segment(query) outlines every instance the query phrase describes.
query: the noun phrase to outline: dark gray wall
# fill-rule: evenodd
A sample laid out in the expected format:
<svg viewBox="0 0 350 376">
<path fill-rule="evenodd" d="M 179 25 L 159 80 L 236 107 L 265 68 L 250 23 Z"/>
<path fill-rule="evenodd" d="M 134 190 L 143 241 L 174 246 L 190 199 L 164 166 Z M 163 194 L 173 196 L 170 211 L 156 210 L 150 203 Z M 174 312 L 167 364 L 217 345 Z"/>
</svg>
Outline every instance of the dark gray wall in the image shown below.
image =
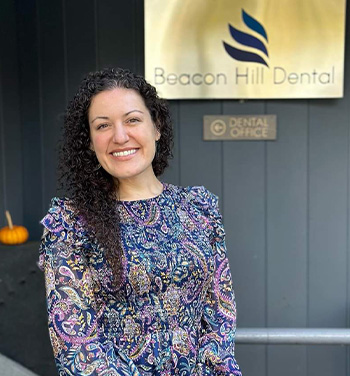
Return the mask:
<svg viewBox="0 0 350 376">
<path fill-rule="evenodd" d="M 349 100 L 350 61 L 349 57 L 350 45 L 348 32 L 345 68 L 345 95 L 343 99 L 319 100 L 218 101 L 170 101 L 176 136 L 175 157 L 163 180 L 182 185 L 205 185 L 220 197 L 227 235 L 228 249 L 237 297 L 239 327 L 350 327 L 349 188 L 350 105 Z M 56 147 L 65 106 L 83 75 L 88 71 L 112 65 L 126 67 L 143 74 L 143 1 L 93 0 L 3 0 L 0 15 L 0 137 L 0 214 L 6 208 L 10 209 L 16 222 L 25 224 L 29 228 L 32 240 L 39 239 L 41 231 L 38 221 L 43 216 L 56 189 Z M 328 346 L 257 346 L 239 345 L 237 349 L 237 357 L 246 376 L 341 376 L 350 375 L 350 352 L 346 347 Z M 274 142 L 202 142 L 202 117 L 210 114 L 278 114 L 278 140 Z M 35 364 L 27 364 L 34 370 L 44 369 L 39 356 Z M 5 223 L 1 216 L 0 225 Z"/>
</svg>

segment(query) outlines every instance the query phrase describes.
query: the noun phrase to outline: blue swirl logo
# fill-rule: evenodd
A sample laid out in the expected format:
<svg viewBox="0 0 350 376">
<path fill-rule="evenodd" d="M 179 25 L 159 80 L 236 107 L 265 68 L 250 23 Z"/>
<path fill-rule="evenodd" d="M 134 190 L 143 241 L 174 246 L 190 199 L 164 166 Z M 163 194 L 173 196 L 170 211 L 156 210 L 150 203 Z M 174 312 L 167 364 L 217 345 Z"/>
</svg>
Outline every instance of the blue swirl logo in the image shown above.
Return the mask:
<svg viewBox="0 0 350 376">
<path fill-rule="evenodd" d="M 223 42 L 226 52 L 234 59 L 240 61 L 248 62 L 252 62 L 262 64 L 268 67 L 268 64 L 265 59 L 269 57 L 268 51 L 264 42 L 260 39 L 255 37 L 254 35 L 243 32 L 235 28 L 229 24 L 229 30 L 232 37 L 235 41 L 243 46 L 250 47 L 261 52 L 265 56 L 263 57 L 259 54 L 241 49 L 236 48 L 224 42 Z M 251 30 L 257 33 L 268 43 L 268 38 L 267 34 L 263 25 L 247 13 L 242 9 L 242 18 L 245 25 Z"/>
</svg>

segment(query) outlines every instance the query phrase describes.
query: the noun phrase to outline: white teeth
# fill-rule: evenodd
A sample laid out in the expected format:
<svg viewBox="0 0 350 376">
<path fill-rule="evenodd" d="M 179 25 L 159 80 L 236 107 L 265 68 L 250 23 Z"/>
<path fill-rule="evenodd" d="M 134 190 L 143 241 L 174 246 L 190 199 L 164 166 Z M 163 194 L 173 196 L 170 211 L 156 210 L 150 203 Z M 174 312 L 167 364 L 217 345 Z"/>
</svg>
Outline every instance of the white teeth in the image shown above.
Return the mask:
<svg viewBox="0 0 350 376">
<path fill-rule="evenodd" d="M 136 149 L 133 149 L 125 151 L 117 152 L 112 153 L 113 156 L 117 157 L 130 155 L 136 153 Z"/>
</svg>

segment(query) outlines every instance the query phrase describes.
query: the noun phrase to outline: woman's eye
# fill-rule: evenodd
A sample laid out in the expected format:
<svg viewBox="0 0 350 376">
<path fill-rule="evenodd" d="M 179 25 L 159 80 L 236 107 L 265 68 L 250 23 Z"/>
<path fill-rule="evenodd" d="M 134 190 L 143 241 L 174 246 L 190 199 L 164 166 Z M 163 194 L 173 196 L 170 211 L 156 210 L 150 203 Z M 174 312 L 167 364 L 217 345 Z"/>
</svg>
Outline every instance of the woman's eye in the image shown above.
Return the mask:
<svg viewBox="0 0 350 376">
<path fill-rule="evenodd" d="M 131 118 L 126 122 L 131 123 L 138 123 L 140 120 L 141 119 L 135 118 Z"/>
<path fill-rule="evenodd" d="M 105 123 L 102 124 L 100 124 L 97 126 L 97 130 L 99 130 L 107 127 L 109 125 Z"/>
</svg>

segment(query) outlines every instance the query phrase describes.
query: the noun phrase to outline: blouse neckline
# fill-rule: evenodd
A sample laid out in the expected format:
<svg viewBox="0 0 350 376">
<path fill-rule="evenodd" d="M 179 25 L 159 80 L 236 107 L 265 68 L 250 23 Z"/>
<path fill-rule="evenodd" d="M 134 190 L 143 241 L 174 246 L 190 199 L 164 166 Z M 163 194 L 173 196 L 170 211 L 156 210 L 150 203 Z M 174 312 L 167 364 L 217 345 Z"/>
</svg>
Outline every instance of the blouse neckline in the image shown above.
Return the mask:
<svg viewBox="0 0 350 376">
<path fill-rule="evenodd" d="M 129 205 L 131 205 L 139 203 L 144 203 L 156 201 L 163 197 L 165 193 L 168 189 L 170 184 L 162 182 L 161 183 L 163 187 L 162 192 L 157 195 L 153 197 L 143 199 L 131 200 L 118 200 L 118 204 Z"/>
</svg>

